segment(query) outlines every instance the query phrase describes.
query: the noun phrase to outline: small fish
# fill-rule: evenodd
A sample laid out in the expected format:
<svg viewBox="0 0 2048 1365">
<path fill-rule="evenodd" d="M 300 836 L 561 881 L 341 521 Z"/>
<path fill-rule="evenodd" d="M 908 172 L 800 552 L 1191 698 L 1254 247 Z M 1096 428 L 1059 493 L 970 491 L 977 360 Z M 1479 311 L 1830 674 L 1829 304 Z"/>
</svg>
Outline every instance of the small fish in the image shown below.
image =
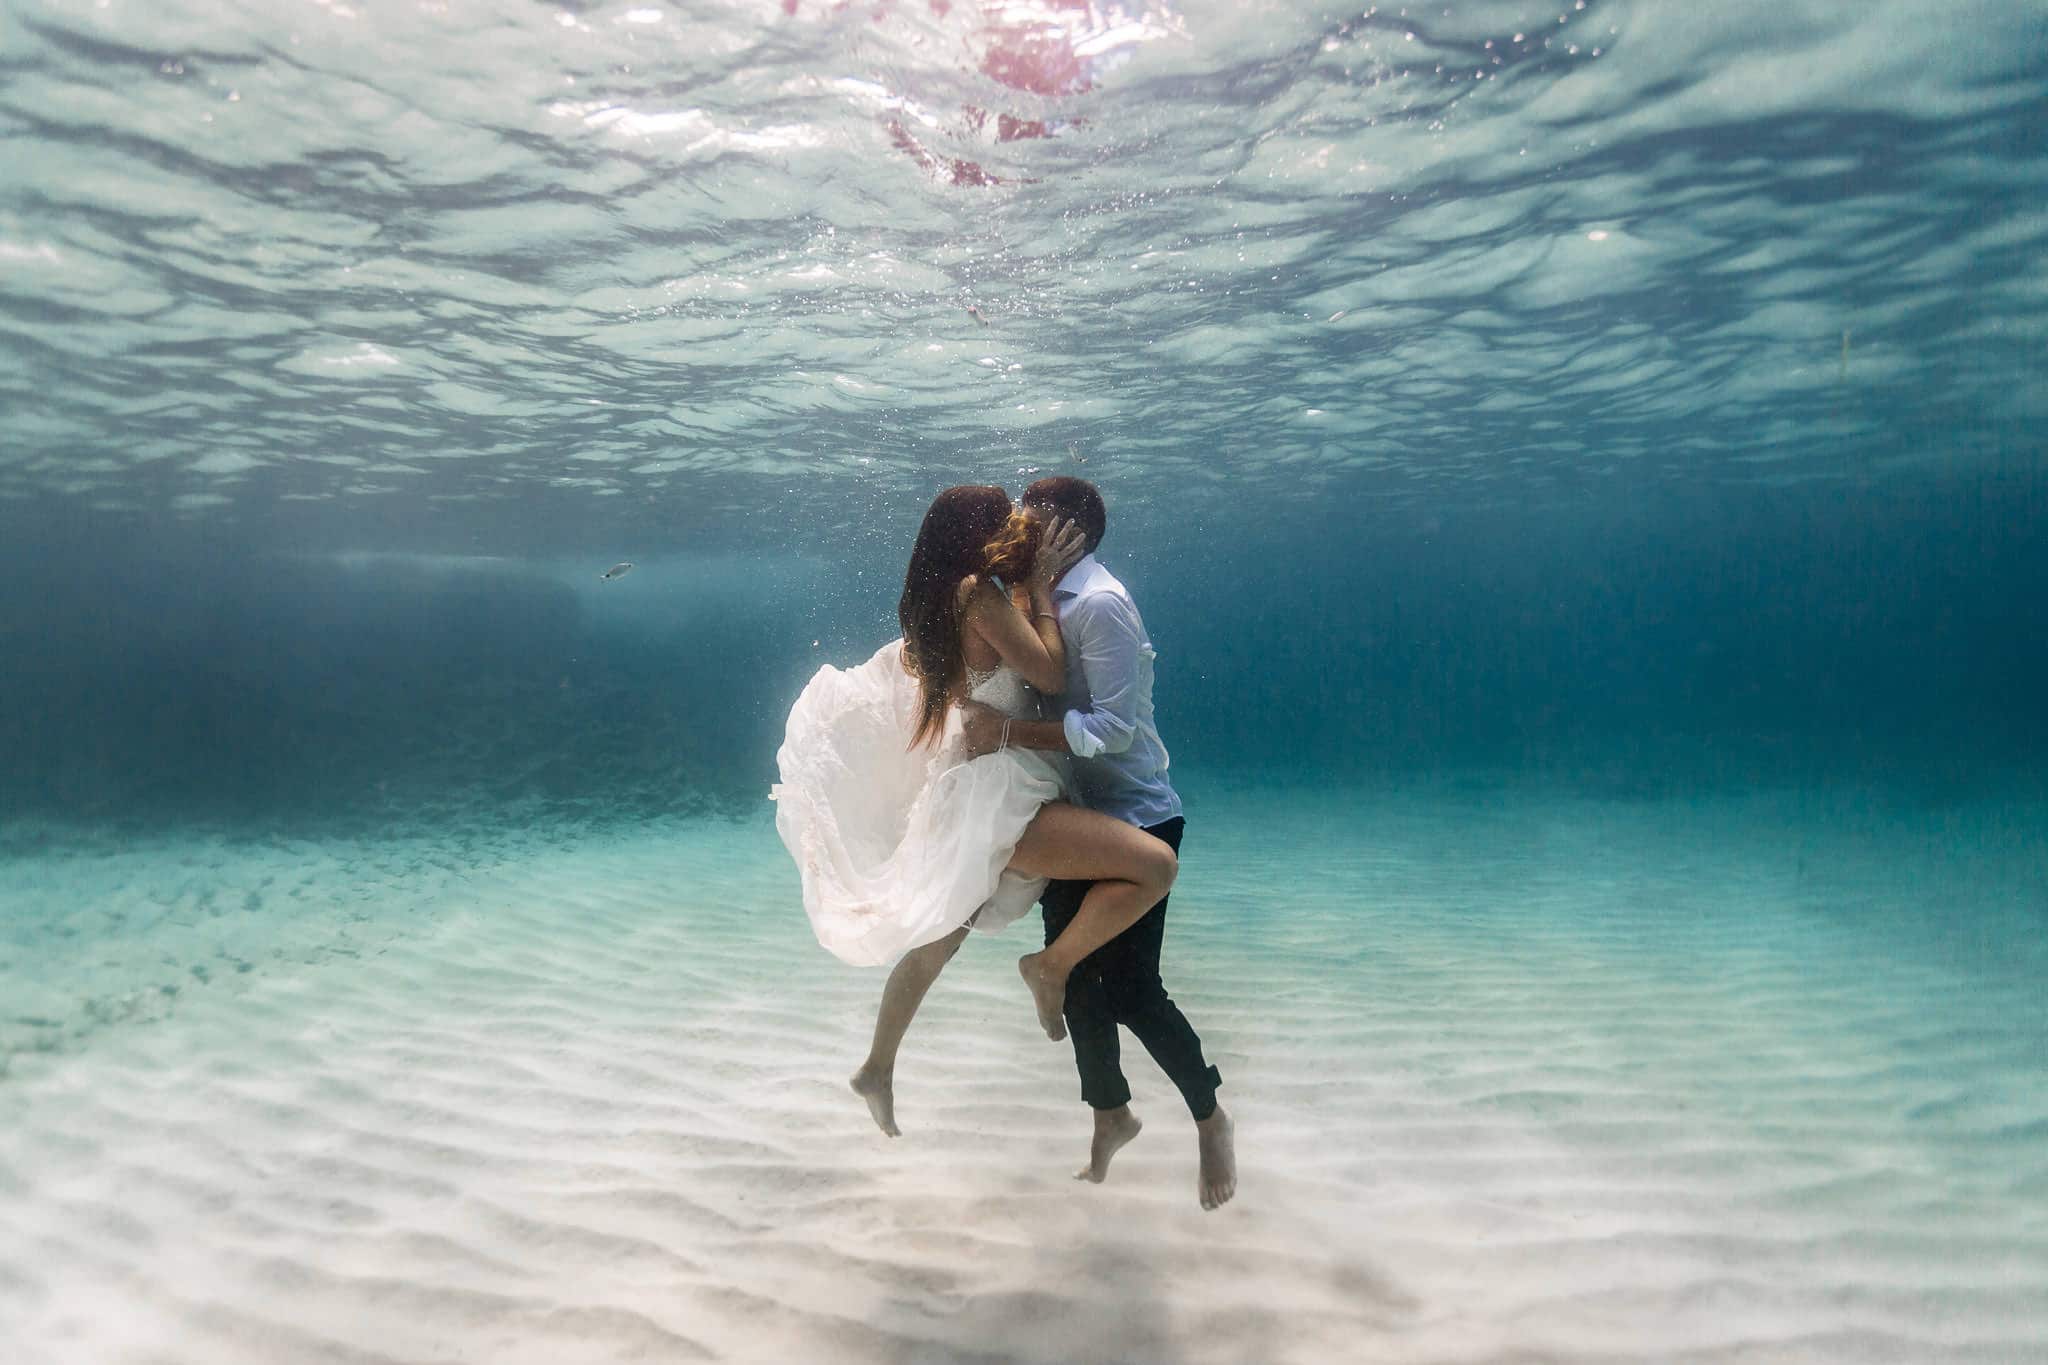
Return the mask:
<svg viewBox="0 0 2048 1365">
<path fill-rule="evenodd" d="M 990 325 L 987 319 L 978 306 L 968 305 L 966 310 L 971 317 L 984 327 Z"/>
<path fill-rule="evenodd" d="M 612 580 L 622 577 L 633 569 L 634 565 L 630 562 L 622 562 L 612 566 L 601 575 L 601 580 Z"/>
</svg>

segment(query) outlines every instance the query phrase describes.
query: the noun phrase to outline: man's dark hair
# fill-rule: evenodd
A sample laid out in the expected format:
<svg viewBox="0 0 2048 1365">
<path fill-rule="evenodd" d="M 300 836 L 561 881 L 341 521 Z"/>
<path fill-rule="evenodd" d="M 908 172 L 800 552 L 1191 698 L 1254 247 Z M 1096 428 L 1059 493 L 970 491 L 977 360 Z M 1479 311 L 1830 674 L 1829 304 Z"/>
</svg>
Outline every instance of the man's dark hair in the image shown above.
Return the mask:
<svg viewBox="0 0 2048 1365">
<path fill-rule="evenodd" d="M 1082 530 L 1087 542 L 1087 551 L 1092 554 L 1099 546 L 1106 530 L 1106 513 L 1103 500 L 1096 486 L 1084 479 L 1065 476 L 1054 476 L 1034 481 L 1024 492 L 1019 501 L 1026 507 L 1046 511 L 1071 520 Z"/>
</svg>

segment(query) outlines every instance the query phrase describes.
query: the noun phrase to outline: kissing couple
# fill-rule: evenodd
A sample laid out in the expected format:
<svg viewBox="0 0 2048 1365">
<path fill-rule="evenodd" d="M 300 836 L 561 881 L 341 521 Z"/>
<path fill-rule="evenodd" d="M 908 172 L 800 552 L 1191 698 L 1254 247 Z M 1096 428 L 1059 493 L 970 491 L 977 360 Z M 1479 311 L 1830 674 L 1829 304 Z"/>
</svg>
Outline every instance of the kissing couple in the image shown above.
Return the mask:
<svg viewBox="0 0 2048 1365">
<path fill-rule="evenodd" d="M 1216 1101 L 1220 1077 L 1159 977 L 1167 898 L 1176 877 L 1184 821 L 1152 710 L 1154 651 L 1131 595 L 1096 557 L 1107 523 L 1101 493 L 1088 481 L 1057 476 L 1032 483 L 1017 505 L 997 486 L 957 486 L 940 493 L 927 511 L 913 547 L 898 608 L 902 635 L 855 669 L 820 668 L 794 704 L 778 756 L 777 830 L 800 870 L 805 908 L 821 945 L 856 966 L 896 962 L 883 991 L 869 1056 L 850 1081 L 885 1134 L 897 1137 L 892 1080 L 899 1047 L 926 993 L 972 929 L 995 933 L 1042 904 L 1046 946 L 1018 962 L 1041 1026 L 1054 1041 L 1070 1035 L 1084 1100 L 1095 1112 L 1089 1163 L 1076 1177 L 1100 1183 L 1114 1154 L 1141 1131 L 1119 1061 L 1119 1026 L 1129 1029 L 1181 1092 L 1197 1128 L 1200 1204 L 1214 1210 L 1236 1191 L 1231 1119 Z"/>
</svg>

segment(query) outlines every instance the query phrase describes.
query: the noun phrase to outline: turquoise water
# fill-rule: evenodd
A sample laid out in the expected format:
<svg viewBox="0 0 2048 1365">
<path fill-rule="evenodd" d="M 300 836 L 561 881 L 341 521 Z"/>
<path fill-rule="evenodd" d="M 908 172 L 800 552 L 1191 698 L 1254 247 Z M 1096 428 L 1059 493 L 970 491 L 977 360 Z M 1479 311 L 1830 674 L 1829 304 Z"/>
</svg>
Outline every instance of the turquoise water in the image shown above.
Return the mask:
<svg viewBox="0 0 2048 1365">
<path fill-rule="evenodd" d="M 0 1 L 0 1341 L 23 1360 L 2046 1360 L 2048 926 L 2048 465 L 2047 15 L 2034 3 L 1098 4 L 1058 0 L 744 4 Z M 1243 1147 L 1243 1195 L 1204 1222 L 1167 1087 L 1132 1068 L 1148 1131 L 1109 1186 L 1069 1187 L 1086 1114 L 1007 973 L 1028 932 L 962 954 L 910 1038 L 894 1145 L 844 1092 L 880 985 L 815 948 L 764 800 L 783 717 L 807 675 L 886 641 L 910 535 L 940 487 L 1093 478 L 1111 512 L 1103 556 L 1134 591 L 1159 650 L 1158 715 L 1191 816 L 1166 971 L 1223 1068 Z"/>
</svg>

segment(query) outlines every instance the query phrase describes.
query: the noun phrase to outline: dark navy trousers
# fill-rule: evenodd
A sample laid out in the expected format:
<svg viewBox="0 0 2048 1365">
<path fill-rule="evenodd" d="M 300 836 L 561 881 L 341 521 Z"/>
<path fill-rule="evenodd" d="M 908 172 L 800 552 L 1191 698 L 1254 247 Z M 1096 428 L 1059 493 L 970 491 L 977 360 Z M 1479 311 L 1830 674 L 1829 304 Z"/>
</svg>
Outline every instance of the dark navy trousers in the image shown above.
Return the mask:
<svg viewBox="0 0 2048 1365">
<path fill-rule="evenodd" d="M 1120 1066 L 1119 1025 L 1130 1030 L 1179 1090 L 1196 1120 L 1207 1119 L 1215 1110 L 1220 1074 L 1204 1060 L 1200 1038 L 1167 993 L 1159 972 L 1168 900 L 1163 900 L 1125 932 L 1079 963 L 1068 981 L 1064 1014 L 1073 1045 L 1084 1100 L 1095 1109 L 1113 1109 L 1129 1103 L 1131 1092 Z M 1091 881 L 1053 881 L 1041 897 L 1046 941 L 1049 945 L 1077 913 Z M 1178 852 L 1186 821 L 1178 817 L 1146 829 Z"/>
</svg>

